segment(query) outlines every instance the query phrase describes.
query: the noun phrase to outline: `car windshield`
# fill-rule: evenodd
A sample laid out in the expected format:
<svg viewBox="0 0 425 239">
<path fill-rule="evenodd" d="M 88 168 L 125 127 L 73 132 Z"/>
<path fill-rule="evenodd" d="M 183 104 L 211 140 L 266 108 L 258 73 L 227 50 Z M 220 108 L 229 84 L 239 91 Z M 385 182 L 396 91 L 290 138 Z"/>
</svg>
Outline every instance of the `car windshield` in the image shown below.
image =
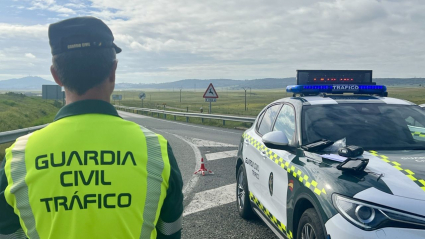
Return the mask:
<svg viewBox="0 0 425 239">
<path fill-rule="evenodd" d="M 336 141 L 345 138 L 347 145 L 355 145 L 360 146 L 366 149 L 386 149 L 390 150 L 411 149 L 425 149 L 425 113 L 420 107 L 412 105 L 367 104 L 336 104 L 334 105 L 312 105 L 303 107 L 302 126 L 302 133 L 303 145 L 308 144 L 321 139 L 326 139 Z"/>
</svg>

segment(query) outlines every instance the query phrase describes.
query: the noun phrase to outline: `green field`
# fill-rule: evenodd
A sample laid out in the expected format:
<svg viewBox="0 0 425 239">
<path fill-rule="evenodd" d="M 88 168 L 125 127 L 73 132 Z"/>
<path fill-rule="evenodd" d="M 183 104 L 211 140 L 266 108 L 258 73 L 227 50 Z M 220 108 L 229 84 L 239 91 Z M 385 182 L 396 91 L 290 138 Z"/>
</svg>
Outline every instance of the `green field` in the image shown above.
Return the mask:
<svg viewBox="0 0 425 239">
<path fill-rule="evenodd" d="M 60 102 L 42 100 L 38 97 L 27 97 L 20 94 L 0 94 L 0 132 L 44 124 L 52 121 L 55 115 L 61 106 Z M 141 91 L 146 92 L 146 98 L 143 103 L 145 108 L 165 109 L 169 111 L 179 111 L 200 112 L 200 107 L 203 107 L 204 113 L 208 113 L 209 104 L 202 98 L 204 91 L 182 91 L 181 97 L 182 101 L 180 103 L 180 91 L 148 90 L 126 91 L 115 91 L 114 94 L 119 94 L 123 96 L 123 101 L 114 103 L 128 106 L 141 107 L 142 103 L 138 96 Z M 246 95 L 247 103 L 247 110 L 245 110 L 245 92 L 241 90 L 216 89 L 219 96 L 217 102 L 212 102 L 212 113 L 255 117 L 266 105 L 275 100 L 290 96 L 292 96 L 283 89 L 265 90 L 248 90 Z M 393 87 L 388 89 L 390 97 L 405 99 L 413 102 L 419 104 L 425 103 L 425 88 L 397 88 Z M 226 122 L 225 127 L 231 128 L 238 127 L 249 127 L 248 123 Z M 223 127 L 222 121 L 205 119 L 203 124 Z M 202 124 L 201 119 L 195 118 L 191 118 L 189 122 Z M 2 159 L 5 145 L 0 145 L 0 159 Z M 186 121 L 185 117 L 176 117 L 180 121 Z M 167 119 L 173 120 L 173 116 L 168 115 Z M 163 114 L 158 116 L 163 119 Z"/>
<path fill-rule="evenodd" d="M 247 109 L 245 112 L 245 92 L 241 90 L 237 91 L 216 89 L 219 97 L 216 102 L 212 102 L 212 114 L 223 114 L 243 116 L 256 116 L 260 110 L 273 101 L 290 95 L 283 90 L 285 89 L 271 90 L 247 90 L 246 100 L 247 98 Z M 146 94 L 146 98 L 143 103 L 143 108 L 149 108 L 164 109 L 164 103 L 166 106 L 166 110 L 174 111 L 181 111 L 200 112 L 200 107 L 203 107 L 204 113 L 208 113 L 209 103 L 202 98 L 204 91 L 182 91 L 182 99 L 180 103 L 180 93 L 178 90 L 174 91 L 162 91 L 144 91 Z M 120 102 L 116 101 L 115 104 L 119 104 L 127 106 L 141 107 L 142 105 L 141 100 L 137 98 L 141 91 L 115 91 L 114 94 L 118 94 L 123 96 L 123 100 Z"/>
<path fill-rule="evenodd" d="M 143 90 L 139 91 L 115 91 L 114 94 L 118 94 L 124 96 L 121 102 L 116 101 L 115 104 L 119 104 L 127 106 L 139 107 L 143 106 L 138 96 L 141 91 L 147 93 L 143 103 L 144 108 L 149 108 L 164 109 L 164 103 L 166 106 L 166 110 L 173 111 L 181 111 L 200 112 L 200 107 L 203 107 L 204 113 L 208 112 L 209 103 L 205 102 L 202 97 L 204 92 L 198 91 L 182 91 L 182 99 L 180 103 L 180 93 L 178 90 L 174 91 L 155 91 Z M 257 90 L 247 91 L 247 109 L 245 112 L 245 92 L 242 90 L 237 91 L 216 89 L 219 97 L 216 102 L 212 102 L 212 114 L 224 114 L 244 116 L 256 116 L 266 105 L 275 100 L 290 96 L 292 94 L 286 93 L 285 89 L 265 90 Z M 425 88 L 400 88 L 390 87 L 388 89 L 390 97 L 405 99 L 413 102 L 419 104 L 425 103 Z"/>
<path fill-rule="evenodd" d="M 391 97 L 398 98 L 407 100 L 417 104 L 424 104 L 425 102 L 425 87 L 411 88 L 404 88 L 390 87 L 389 89 L 388 87 L 389 97 Z"/>
<path fill-rule="evenodd" d="M 60 102 L 47 100 L 43 100 L 39 97 L 28 97 L 21 94 L 8 93 L 4 94 L 0 94 L 0 132 L 40 125 L 51 122 L 62 105 Z M 4 156 L 4 149 L 6 148 L 11 144 L 0 145 L 0 160 L 2 160 Z"/>
</svg>

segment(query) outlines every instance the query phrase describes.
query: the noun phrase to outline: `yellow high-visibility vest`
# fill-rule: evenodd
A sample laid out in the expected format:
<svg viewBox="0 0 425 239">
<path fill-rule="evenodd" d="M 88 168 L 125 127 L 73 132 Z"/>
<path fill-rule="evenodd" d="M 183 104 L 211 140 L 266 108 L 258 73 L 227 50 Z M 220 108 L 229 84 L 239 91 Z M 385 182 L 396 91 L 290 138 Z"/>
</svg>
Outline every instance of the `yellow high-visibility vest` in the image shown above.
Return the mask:
<svg viewBox="0 0 425 239">
<path fill-rule="evenodd" d="M 6 160 L 5 171 L 8 183 L 4 196 L 19 217 L 22 228 L 30 239 L 37 238 L 156 238 L 157 234 L 155 226 L 169 185 L 170 167 L 167 151 L 167 142 L 163 137 L 143 128 L 138 125 L 115 116 L 99 114 L 85 114 L 64 118 L 54 122 L 45 128 L 20 138 L 6 151 Z"/>
</svg>

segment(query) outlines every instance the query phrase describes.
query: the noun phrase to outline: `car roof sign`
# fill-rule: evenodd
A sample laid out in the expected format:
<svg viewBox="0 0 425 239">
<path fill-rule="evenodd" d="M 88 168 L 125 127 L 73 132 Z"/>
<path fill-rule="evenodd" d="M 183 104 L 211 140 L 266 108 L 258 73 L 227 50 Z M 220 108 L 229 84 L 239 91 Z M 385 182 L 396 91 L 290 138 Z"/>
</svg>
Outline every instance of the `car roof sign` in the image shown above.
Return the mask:
<svg viewBox="0 0 425 239">
<path fill-rule="evenodd" d="M 298 94 L 302 96 L 323 94 L 342 94 L 347 93 L 371 95 L 376 94 L 382 96 L 386 96 L 388 95 L 386 86 L 380 85 L 376 85 L 376 83 L 372 82 L 372 70 L 297 70 L 297 85 L 288 85 L 285 91 L 293 93 L 295 97 Z"/>
</svg>

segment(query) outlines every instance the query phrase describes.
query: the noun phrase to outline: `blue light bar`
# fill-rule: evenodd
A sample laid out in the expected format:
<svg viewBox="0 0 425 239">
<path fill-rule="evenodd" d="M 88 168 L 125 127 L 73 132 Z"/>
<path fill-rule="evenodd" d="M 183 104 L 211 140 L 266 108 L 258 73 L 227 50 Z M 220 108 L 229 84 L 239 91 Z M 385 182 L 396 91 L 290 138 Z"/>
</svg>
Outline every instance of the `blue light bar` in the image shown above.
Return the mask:
<svg viewBox="0 0 425 239">
<path fill-rule="evenodd" d="M 335 93 L 339 94 L 344 93 L 369 94 L 381 94 L 386 92 L 387 90 L 386 86 L 382 85 L 367 85 L 345 84 L 339 84 L 337 85 L 291 85 L 287 86 L 286 91 L 288 92 L 301 94 L 307 94 L 330 93 Z"/>
</svg>

